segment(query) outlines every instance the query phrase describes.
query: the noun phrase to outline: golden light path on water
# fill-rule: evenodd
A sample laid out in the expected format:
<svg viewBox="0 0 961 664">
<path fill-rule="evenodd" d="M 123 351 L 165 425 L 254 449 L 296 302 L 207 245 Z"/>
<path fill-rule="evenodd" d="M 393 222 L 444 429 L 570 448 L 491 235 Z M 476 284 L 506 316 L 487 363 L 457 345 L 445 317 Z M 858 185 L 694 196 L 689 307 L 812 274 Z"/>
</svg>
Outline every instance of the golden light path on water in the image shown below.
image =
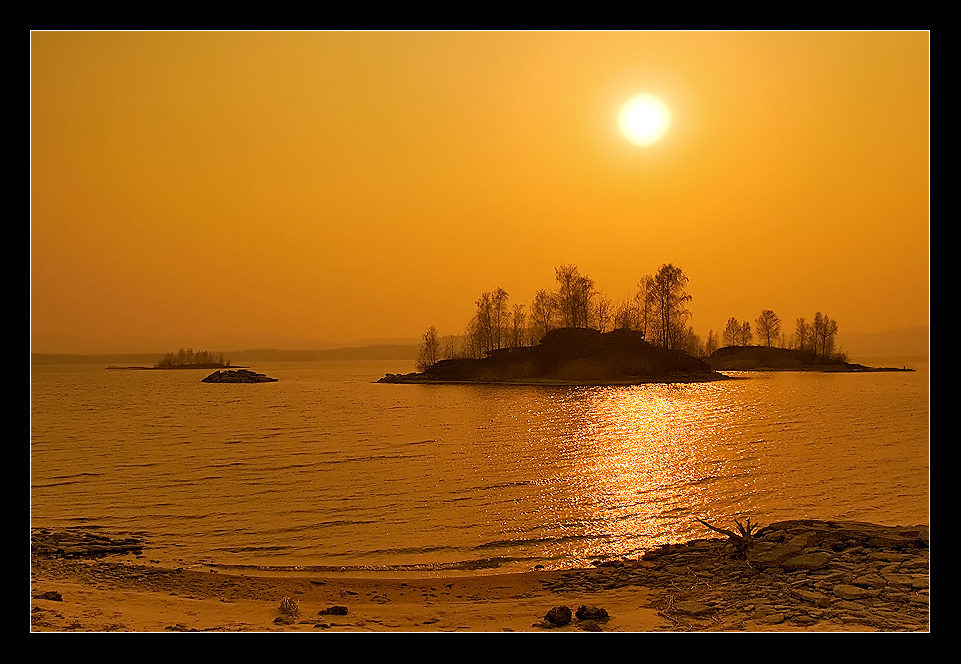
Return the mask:
<svg viewBox="0 0 961 664">
<path fill-rule="evenodd" d="M 751 451 L 750 432 L 741 432 L 739 422 L 750 422 L 751 403 L 728 399 L 729 389 L 715 383 L 584 388 L 570 391 L 539 413 L 528 413 L 531 422 L 529 434 L 546 445 L 552 440 L 566 439 L 566 447 L 559 451 L 570 486 L 553 501 L 545 503 L 554 514 L 545 521 L 581 524 L 586 547 L 578 554 L 582 557 L 610 555 L 610 540 L 657 542 L 678 541 L 678 521 L 688 523 L 679 530 L 696 537 L 707 534 L 695 521 L 695 517 L 721 524 L 756 507 L 760 492 L 761 460 Z"/>
<path fill-rule="evenodd" d="M 651 390 L 601 390 L 587 404 L 589 426 L 583 432 L 585 445 L 591 440 L 606 453 L 590 455 L 583 464 L 585 489 L 600 495 L 609 496 L 610 501 L 621 506 L 621 513 L 609 516 L 607 524 L 596 524 L 609 533 L 644 535 L 655 539 L 659 534 L 655 517 L 659 507 L 667 500 L 672 487 L 682 487 L 708 481 L 714 476 L 702 471 L 706 459 L 715 459 L 716 453 L 702 449 L 709 442 L 713 422 L 691 417 L 692 402 L 704 407 L 703 399 L 716 392 L 712 388 L 704 389 L 660 386 Z M 688 399 L 692 392 L 701 392 L 695 400 Z M 666 511 L 685 509 L 679 506 Z M 677 504 L 676 495 L 670 502 Z"/>
</svg>

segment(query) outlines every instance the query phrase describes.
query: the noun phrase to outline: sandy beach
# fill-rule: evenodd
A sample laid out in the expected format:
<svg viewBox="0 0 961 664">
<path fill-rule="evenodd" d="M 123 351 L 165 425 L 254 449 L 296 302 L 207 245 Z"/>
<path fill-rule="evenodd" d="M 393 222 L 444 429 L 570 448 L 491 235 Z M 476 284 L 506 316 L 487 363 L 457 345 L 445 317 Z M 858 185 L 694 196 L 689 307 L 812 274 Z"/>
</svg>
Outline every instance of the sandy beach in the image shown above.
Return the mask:
<svg viewBox="0 0 961 664">
<path fill-rule="evenodd" d="M 553 606 L 603 603 L 612 617 L 602 629 L 606 631 L 651 631 L 668 629 L 671 624 L 646 605 L 647 591 L 628 587 L 599 596 L 589 593 L 555 593 L 546 589 L 541 581 L 553 573 L 528 573 L 491 576 L 403 579 L 341 578 L 306 576 L 238 576 L 209 572 L 163 572 L 151 578 L 130 565 L 84 563 L 40 567 L 33 578 L 32 631 L 158 632 L 177 631 L 252 632 L 506 632 L 545 631 L 546 627 L 534 627 Z M 280 610 L 285 596 L 296 601 L 297 615 L 289 616 Z M 62 601 L 36 598 L 53 589 L 61 594 Z M 579 628 L 573 623 L 556 629 L 574 630 Z"/>
<path fill-rule="evenodd" d="M 565 631 L 644 632 L 794 632 L 929 631 L 927 547 L 905 549 L 892 539 L 875 546 L 865 542 L 853 546 L 849 528 L 844 535 L 852 546 L 818 568 L 783 565 L 765 568 L 730 555 L 730 544 L 719 538 L 663 547 L 640 560 L 606 562 L 589 569 L 462 576 L 423 575 L 391 578 L 292 571 L 246 571 L 242 574 L 212 567 L 174 568 L 151 563 L 141 555 L 87 557 L 33 556 L 31 567 L 31 632 L 542 632 Z M 570 614 L 566 620 L 548 620 L 554 607 L 568 607 Z M 820 553 L 797 549 L 794 561 Z M 864 535 L 878 544 L 877 533 Z"/>
</svg>

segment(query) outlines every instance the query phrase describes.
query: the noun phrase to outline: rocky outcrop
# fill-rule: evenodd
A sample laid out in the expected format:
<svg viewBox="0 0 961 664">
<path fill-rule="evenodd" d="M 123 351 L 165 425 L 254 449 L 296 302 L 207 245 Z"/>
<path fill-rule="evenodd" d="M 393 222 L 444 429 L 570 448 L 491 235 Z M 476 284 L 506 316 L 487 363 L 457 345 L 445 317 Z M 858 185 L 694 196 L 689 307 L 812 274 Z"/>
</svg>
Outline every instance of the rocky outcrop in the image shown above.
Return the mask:
<svg viewBox="0 0 961 664">
<path fill-rule="evenodd" d="M 97 558 L 113 554 L 141 553 L 145 544 L 143 539 L 135 537 L 113 537 L 89 532 L 72 530 L 56 531 L 45 529 L 34 529 L 31 535 L 31 550 L 33 555 L 48 557 Z"/>
<path fill-rule="evenodd" d="M 202 382 L 209 383 L 252 383 L 277 382 L 277 378 L 271 378 L 263 374 L 244 369 L 236 370 L 223 370 L 215 372 L 202 379 Z"/>
<path fill-rule="evenodd" d="M 925 631 L 929 629 L 929 567 L 928 528 L 924 526 L 892 527 L 856 522 L 798 520 L 775 523 L 756 531 L 753 543 L 742 556 L 728 539 L 707 539 L 659 547 L 645 553 L 640 560 L 622 560 L 599 563 L 596 569 L 571 571 L 552 583 L 551 589 L 560 592 L 588 592 L 634 585 L 653 589 L 650 605 L 672 624 L 671 630 L 750 630 L 760 626 L 794 629 L 816 628 L 819 623 L 862 626 L 882 631 Z"/>
<path fill-rule="evenodd" d="M 584 328 L 563 328 L 549 331 L 536 346 L 501 349 L 489 352 L 483 359 L 449 359 L 439 361 L 421 374 L 388 374 L 377 382 L 392 383 L 439 383 L 462 382 L 485 383 L 531 383 L 546 382 L 584 384 L 602 384 L 660 382 L 688 382 L 724 379 L 723 375 L 717 374 L 703 361 L 680 351 L 662 348 L 646 342 L 640 331 L 618 330 L 606 333 Z"/>
</svg>

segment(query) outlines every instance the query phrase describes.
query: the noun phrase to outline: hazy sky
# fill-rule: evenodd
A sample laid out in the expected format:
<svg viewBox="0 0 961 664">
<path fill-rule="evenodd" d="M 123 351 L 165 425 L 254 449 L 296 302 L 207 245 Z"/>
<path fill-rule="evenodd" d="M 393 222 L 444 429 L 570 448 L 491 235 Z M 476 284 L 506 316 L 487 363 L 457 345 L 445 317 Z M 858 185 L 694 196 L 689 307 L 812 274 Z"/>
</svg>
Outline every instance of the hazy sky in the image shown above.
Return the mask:
<svg viewBox="0 0 961 664">
<path fill-rule="evenodd" d="M 504 287 L 512 302 L 528 305 L 537 289 L 555 287 L 554 267 L 572 262 L 614 301 L 634 294 L 639 279 L 670 261 L 688 275 L 695 332 L 720 331 L 729 317 L 752 321 L 769 307 L 789 326 L 820 311 L 838 321 L 841 347 L 845 332 L 870 332 L 928 324 L 929 280 L 929 33 L 912 32 L 33 32 L 31 39 L 31 283 L 33 352 L 164 352 L 183 347 L 224 351 L 258 347 L 314 347 L 373 339 L 415 339 L 431 324 L 443 335 L 463 332 L 481 292 Z M 644 92 L 658 96 L 671 110 L 671 127 L 660 141 L 643 148 L 627 141 L 617 127 L 618 110 L 631 96 Z"/>
</svg>

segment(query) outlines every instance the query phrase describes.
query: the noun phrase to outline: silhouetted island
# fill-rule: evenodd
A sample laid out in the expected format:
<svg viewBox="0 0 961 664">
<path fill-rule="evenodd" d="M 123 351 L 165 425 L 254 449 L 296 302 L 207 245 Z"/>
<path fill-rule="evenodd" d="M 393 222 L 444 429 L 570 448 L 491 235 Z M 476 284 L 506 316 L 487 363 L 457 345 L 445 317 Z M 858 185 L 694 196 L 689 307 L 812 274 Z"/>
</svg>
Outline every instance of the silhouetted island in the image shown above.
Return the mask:
<svg viewBox="0 0 961 664">
<path fill-rule="evenodd" d="M 888 367 L 870 367 L 840 359 L 825 358 L 806 351 L 765 346 L 729 346 L 718 349 L 705 360 L 714 371 L 805 371 L 840 372 L 914 371 L 912 369 Z"/>
<path fill-rule="evenodd" d="M 461 383 L 562 384 L 619 384 L 700 382 L 727 379 L 724 375 L 715 371 L 704 361 L 680 351 L 655 346 L 645 341 L 641 332 L 623 329 L 605 333 L 586 328 L 562 328 L 549 331 L 537 345 L 491 351 L 483 359 L 441 359 L 422 373 L 388 374 L 376 382 L 389 383 Z"/>
<path fill-rule="evenodd" d="M 230 366 L 233 368 L 245 368 L 239 365 L 226 365 L 217 363 L 201 363 L 197 364 L 189 364 L 166 366 L 119 366 L 113 365 L 105 367 L 110 370 L 170 370 L 193 369 L 215 369 L 222 368 L 226 366 Z"/>
<path fill-rule="evenodd" d="M 226 359 L 222 353 L 212 353 L 206 350 L 197 352 L 191 349 L 182 348 L 176 353 L 165 353 L 160 360 L 151 367 L 135 366 L 108 366 L 107 369 L 154 369 L 169 370 L 192 369 L 222 369 L 231 367 L 230 361 Z"/>
</svg>

